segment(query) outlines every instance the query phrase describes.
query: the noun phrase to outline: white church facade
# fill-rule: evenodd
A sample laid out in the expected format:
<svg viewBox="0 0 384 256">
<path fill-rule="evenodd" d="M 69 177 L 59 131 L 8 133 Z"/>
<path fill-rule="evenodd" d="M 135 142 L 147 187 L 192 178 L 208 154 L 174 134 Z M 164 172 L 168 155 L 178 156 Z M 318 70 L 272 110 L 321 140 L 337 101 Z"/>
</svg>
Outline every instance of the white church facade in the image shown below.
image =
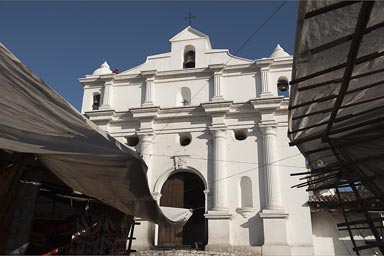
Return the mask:
<svg viewBox="0 0 384 256">
<path fill-rule="evenodd" d="M 228 50 L 212 49 L 209 36 L 188 27 L 170 39 L 171 52 L 149 56 L 144 64 L 120 73 L 111 71 L 107 63 L 79 80 L 84 88 L 82 111 L 88 118 L 111 135 L 140 153 L 148 166 L 148 183 L 154 197 L 160 205 L 194 209 L 193 216 L 184 228 L 162 228 L 144 221 L 136 228 L 134 248 L 146 248 L 157 246 L 176 247 L 186 245 L 204 245 L 207 250 L 238 252 L 242 255 L 313 255 L 317 248 L 313 241 L 326 241 L 313 238 L 313 234 L 310 208 L 307 204 L 309 194 L 303 189 L 290 189 L 300 181 L 289 173 L 306 171 L 304 158 L 296 148 L 288 146 L 287 130 L 288 100 L 286 94 L 287 83 L 291 75 L 292 57 L 278 45 L 270 57 L 256 60 L 248 60 L 231 55 Z"/>
</svg>

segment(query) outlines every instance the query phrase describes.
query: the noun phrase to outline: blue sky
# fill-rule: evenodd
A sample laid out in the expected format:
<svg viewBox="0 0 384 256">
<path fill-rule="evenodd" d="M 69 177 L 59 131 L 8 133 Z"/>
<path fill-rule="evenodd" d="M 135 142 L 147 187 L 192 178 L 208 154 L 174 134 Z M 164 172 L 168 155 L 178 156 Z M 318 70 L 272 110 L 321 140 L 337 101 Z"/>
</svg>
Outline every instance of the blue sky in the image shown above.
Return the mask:
<svg viewBox="0 0 384 256">
<path fill-rule="evenodd" d="M 112 69 L 118 68 L 121 72 L 144 62 L 146 56 L 170 51 L 169 39 L 188 25 L 184 18 L 189 12 L 198 17 L 193 20 L 192 27 L 208 35 L 213 48 L 228 49 L 234 54 L 240 47 L 273 12 L 282 3 L 278 1 L 249 1 L 241 2 L 215 1 L 211 2 L 195 1 L 156 1 L 152 2 L 112 1 L 82 1 L 78 2 L 48 1 L 0 1 L 0 42 L 49 85 L 80 111 L 83 89 L 77 79 L 91 73 L 106 59 Z M 270 21 L 235 55 L 246 58 L 255 59 L 269 56 L 278 42 L 288 52 L 292 55 L 296 24 L 297 2 L 288 1 Z"/>
</svg>

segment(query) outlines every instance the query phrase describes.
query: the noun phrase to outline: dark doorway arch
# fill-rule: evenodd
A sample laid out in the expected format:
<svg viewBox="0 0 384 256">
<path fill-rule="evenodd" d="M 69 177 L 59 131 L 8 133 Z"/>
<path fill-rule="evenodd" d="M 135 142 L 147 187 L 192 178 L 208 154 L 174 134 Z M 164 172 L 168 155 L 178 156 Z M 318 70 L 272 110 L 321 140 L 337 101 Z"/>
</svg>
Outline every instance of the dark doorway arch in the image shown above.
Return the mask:
<svg viewBox="0 0 384 256">
<path fill-rule="evenodd" d="M 159 227 L 158 245 L 161 246 L 197 246 L 205 245 L 207 241 L 207 224 L 204 216 L 205 210 L 205 205 L 204 184 L 199 176 L 190 172 L 179 172 L 170 176 L 164 184 L 161 190 L 162 195 L 160 201 L 160 206 L 177 207 L 194 209 L 193 214 L 184 227 Z"/>
</svg>

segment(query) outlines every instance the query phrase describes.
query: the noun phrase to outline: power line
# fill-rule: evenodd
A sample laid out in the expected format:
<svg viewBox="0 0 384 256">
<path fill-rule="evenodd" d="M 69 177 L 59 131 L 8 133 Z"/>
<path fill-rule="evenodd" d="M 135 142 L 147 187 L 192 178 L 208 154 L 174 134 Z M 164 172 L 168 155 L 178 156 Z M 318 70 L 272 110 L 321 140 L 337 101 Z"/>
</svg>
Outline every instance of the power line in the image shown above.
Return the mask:
<svg viewBox="0 0 384 256">
<path fill-rule="evenodd" d="M 257 28 L 252 34 L 240 47 L 237 51 L 235 51 L 234 55 L 235 55 L 245 47 L 245 46 L 257 33 L 259 31 L 263 28 L 266 23 L 268 23 L 281 8 L 286 4 L 287 0 L 283 1 L 273 13 Z"/>
<path fill-rule="evenodd" d="M 269 166 L 267 165 L 272 165 L 275 163 L 279 162 L 295 157 L 299 155 L 301 155 L 301 153 L 297 153 L 299 154 L 292 155 L 278 160 L 272 161 L 274 162 L 264 164 L 260 164 L 256 167 L 249 169 L 224 177 L 220 179 L 214 180 L 210 182 L 207 182 L 207 186 L 214 183 L 227 179 L 243 174 L 252 171 L 257 170 L 262 167 Z M 184 192 L 192 190 L 196 188 L 197 187 L 193 187 L 185 191 Z"/>
<path fill-rule="evenodd" d="M 188 159 L 192 159 L 206 161 L 226 162 L 230 163 L 247 164 L 258 165 L 261 163 L 257 162 L 240 161 L 232 160 L 228 160 L 216 159 L 200 157 L 194 157 L 188 156 Z M 177 156 L 176 154 L 174 155 L 153 154 L 152 154 L 141 154 L 144 155 L 159 157 L 164 157 L 171 158 Z M 289 167 L 294 168 L 298 168 L 307 169 L 307 167 L 302 166 L 284 165 L 274 165 L 276 166 Z"/>
<path fill-rule="evenodd" d="M 238 53 L 257 33 L 258 32 L 264 27 L 285 4 L 288 1 L 286 0 L 280 4 L 268 18 L 262 23 L 240 47 L 235 51 L 234 55 Z M 192 96 L 190 101 L 192 102 L 192 101 L 202 90 L 204 88 L 208 85 L 209 85 L 209 82 L 207 82 Z M 152 137 L 151 143 L 154 141 L 155 137 L 161 133 L 170 123 L 172 121 L 170 121 L 156 134 L 154 134 L 153 139 Z M 226 63 L 225 64 L 226 66 L 232 58 L 233 57 L 230 57 Z M 148 145 L 147 143 L 147 145 L 140 151 L 144 151 L 144 150 Z"/>
</svg>

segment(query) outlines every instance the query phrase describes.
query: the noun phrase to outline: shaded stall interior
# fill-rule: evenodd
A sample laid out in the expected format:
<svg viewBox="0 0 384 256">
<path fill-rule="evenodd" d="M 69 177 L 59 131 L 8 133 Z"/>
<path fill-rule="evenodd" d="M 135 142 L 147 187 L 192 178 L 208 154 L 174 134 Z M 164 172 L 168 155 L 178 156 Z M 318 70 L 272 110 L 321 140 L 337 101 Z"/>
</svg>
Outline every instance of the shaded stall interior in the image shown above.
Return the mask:
<svg viewBox="0 0 384 256">
<path fill-rule="evenodd" d="M 95 199 L 74 191 L 57 177 L 43 165 L 31 154 L 23 154 L 0 150 L 0 168 L 1 199 L 3 203 L 1 207 L 0 236 L 0 245 L 1 253 L 31 254 L 35 255 L 48 253 L 59 254 L 128 254 L 131 250 L 127 246 L 127 238 L 132 238 L 133 232 L 131 228 L 135 223 L 132 216 L 128 216 L 121 212 Z M 96 239 L 96 243 L 89 242 Z M 78 244 L 83 244 L 80 249 Z M 114 245 L 108 239 L 113 240 Z"/>
</svg>

